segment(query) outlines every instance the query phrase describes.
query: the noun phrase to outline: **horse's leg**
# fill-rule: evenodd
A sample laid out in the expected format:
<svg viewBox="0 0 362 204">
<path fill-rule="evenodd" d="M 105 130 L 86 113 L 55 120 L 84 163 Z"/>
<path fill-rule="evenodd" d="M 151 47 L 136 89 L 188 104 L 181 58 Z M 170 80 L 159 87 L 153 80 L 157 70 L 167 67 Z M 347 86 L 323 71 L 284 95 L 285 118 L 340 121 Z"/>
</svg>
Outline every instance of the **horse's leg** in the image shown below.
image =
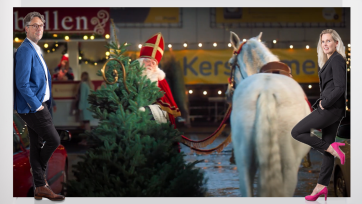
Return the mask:
<svg viewBox="0 0 362 204">
<path fill-rule="evenodd" d="M 310 153 L 308 152 L 304 157 L 303 162 L 304 163 L 302 163 L 304 167 L 310 167 L 311 165 L 310 157 Z"/>
<path fill-rule="evenodd" d="M 253 187 L 252 189 L 256 169 L 255 162 L 255 154 L 253 148 L 254 147 L 252 144 L 238 143 L 234 141 L 233 140 L 234 148 L 234 153 L 238 171 L 239 175 L 239 184 L 242 198 L 243 197 L 252 197 L 253 195 Z M 239 134 L 240 138 L 244 134 Z"/>
</svg>

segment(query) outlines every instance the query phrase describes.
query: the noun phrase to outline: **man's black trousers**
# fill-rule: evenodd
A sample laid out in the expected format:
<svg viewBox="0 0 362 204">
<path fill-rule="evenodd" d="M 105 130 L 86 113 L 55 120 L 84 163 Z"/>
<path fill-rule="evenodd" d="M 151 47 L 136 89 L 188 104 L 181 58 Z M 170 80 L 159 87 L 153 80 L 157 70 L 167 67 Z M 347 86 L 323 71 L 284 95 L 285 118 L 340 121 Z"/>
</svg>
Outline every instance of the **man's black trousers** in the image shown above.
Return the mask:
<svg viewBox="0 0 362 204">
<path fill-rule="evenodd" d="M 32 169 L 33 175 L 33 180 L 35 187 L 43 186 L 46 185 L 44 176 L 46 172 L 49 159 L 60 143 L 60 137 L 53 124 L 51 114 L 50 116 L 49 110 L 46 104 L 47 103 L 43 103 L 44 109 L 34 113 L 22 114 L 18 115 L 26 122 L 28 129 L 30 140 L 30 164 Z"/>
<path fill-rule="evenodd" d="M 341 117 L 335 115 L 325 109 L 323 111 L 318 104 L 318 108 L 311 113 L 299 122 L 293 129 L 291 133 L 294 139 L 295 139 L 310 146 L 318 151 L 323 154 L 323 159 L 321 169 L 319 176 L 318 183 L 328 187 L 330 180 L 334 166 L 334 156 L 324 150 L 327 150 L 331 143 L 335 142 L 335 139 L 337 132 L 341 119 Z M 311 133 L 311 128 L 316 129 L 322 129 L 322 139 L 320 139 Z"/>
</svg>

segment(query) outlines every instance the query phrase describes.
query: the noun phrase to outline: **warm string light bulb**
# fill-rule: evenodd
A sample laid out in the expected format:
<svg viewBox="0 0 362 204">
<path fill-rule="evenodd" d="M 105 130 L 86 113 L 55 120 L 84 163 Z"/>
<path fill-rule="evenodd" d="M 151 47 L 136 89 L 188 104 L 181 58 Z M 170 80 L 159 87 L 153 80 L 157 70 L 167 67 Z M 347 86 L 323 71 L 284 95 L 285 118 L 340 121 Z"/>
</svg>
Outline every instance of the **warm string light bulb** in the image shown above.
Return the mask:
<svg viewBox="0 0 362 204">
<path fill-rule="evenodd" d="M 306 49 L 309 49 L 310 48 L 309 45 L 306 45 Z"/>
<path fill-rule="evenodd" d="M 214 44 L 213 42 L 213 46 L 216 47 L 217 45 L 216 41 Z"/>
<path fill-rule="evenodd" d="M 172 44 L 168 44 L 168 47 L 171 48 L 172 48 Z"/>
<path fill-rule="evenodd" d="M 187 43 L 184 43 L 183 46 L 184 47 L 186 48 L 187 47 Z"/>
<path fill-rule="evenodd" d="M 83 38 L 84 40 L 88 40 L 88 36 L 86 34 Z"/>
<path fill-rule="evenodd" d="M 231 47 L 232 46 L 231 43 L 228 43 L 228 47 Z"/>
<path fill-rule="evenodd" d="M 193 92 L 193 90 L 189 90 L 189 94 L 192 94 Z"/>
<path fill-rule="evenodd" d="M 201 47 L 202 47 L 202 43 L 199 43 L 198 46 Z"/>
<path fill-rule="evenodd" d="M 142 48 L 142 44 L 140 44 L 137 46 L 141 49 Z"/>
<path fill-rule="evenodd" d="M 105 36 L 106 39 L 109 39 L 110 37 L 109 33 L 108 35 L 107 33 Z"/>
<path fill-rule="evenodd" d="M 290 49 L 293 49 L 293 45 L 290 45 Z"/>
<path fill-rule="evenodd" d="M 65 36 L 65 40 L 69 40 L 69 36 Z"/>
<path fill-rule="evenodd" d="M 273 40 L 273 43 L 276 44 L 277 42 L 277 40 Z"/>
<path fill-rule="evenodd" d="M 203 95 L 207 95 L 207 91 L 203 91 Z"/>
</svg>

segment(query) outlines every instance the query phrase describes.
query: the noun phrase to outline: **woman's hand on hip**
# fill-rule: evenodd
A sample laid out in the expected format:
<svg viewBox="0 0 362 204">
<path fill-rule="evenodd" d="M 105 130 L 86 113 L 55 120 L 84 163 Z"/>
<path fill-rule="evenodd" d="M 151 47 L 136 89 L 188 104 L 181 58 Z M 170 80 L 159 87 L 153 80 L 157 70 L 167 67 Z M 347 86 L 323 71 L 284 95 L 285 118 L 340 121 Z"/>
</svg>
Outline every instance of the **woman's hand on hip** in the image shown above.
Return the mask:
<svg viewBox="0 0 362 204">
<path fill-rule="evenodd" d="M 319 106 L 320 106 L 323 111 L 325 109 L 323 108 L 321 103 L 322 101 L 321 99 L 319 102 Z"/>
</svg>

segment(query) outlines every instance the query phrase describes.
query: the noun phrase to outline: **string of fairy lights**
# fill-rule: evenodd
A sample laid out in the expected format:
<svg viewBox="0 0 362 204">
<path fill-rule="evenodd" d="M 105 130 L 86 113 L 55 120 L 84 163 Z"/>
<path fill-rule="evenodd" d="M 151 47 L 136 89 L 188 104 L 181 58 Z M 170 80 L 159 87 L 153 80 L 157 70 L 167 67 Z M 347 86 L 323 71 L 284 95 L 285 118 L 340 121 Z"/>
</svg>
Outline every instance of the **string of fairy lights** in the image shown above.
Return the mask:
<svg viewBox="0 0 362 204">
<path fill-rule="evenodd" d="M 64 39 L 66 42 L 59 42 L 55 41 L 51 46 L 47 43 L 43 44 L 47 54 L 48 53 L 56 52 L 61 45 L 65 45 L 65 48 L 61 54 L 65 54 L 67 51 L 67 42 L 71 40 L 71 39 L 75 40 L 79 40 L 83 39 L 84 42 L 89 40 L 91 41 L 97 39 L 104 39 L 109 40 L 111 35 L 107 34 L 103 36 L 93 34 L 91 35 L 85 35 L 75 34 L 71 35 L 63 34 L 59 34 L 43 33 L 43 40 L 60 40 Z M 79 63 L 98 65 L 98 64 L 103 63 L 109 58 L 110 53 L 108 50 L 105 54 L 105 56 L 97 60 L 92 60 L 84 56 L 84 52 L 79 48 Z M 189 43 L 186 42 L 182 43 L 168 43 L 167 46 L 171 51 L 175 45 L 179 46 L 182 44 L 185 50 L 191 45 L 195 46 L 197 43 L 197 47 L 202 48 L 203 46 L 212 44 L 213 47 L 223 46 L 224 43 L 212 42 Z M 351 46 L 352 45 L 348 44 L 347 51 L 347 71 L 350 71 L 351 66 L 350 65 L 350 54 Z M 20 42 L 26 37 L 25 33 L 16 33 L 15 35 L 14 42 Z M 272 47 L 276 44 L 281 42 L 286 43 L 286 41 L 279 41 L 275 39 L 271 41 L 262 41 L 265 43 L 271 43 Z M 289 49 L 293 49 L 295 48 L 293 44 L 289 44 Z M 142 44 L 138 44 L 137 46 L 139 50 L 142 48 Z M 310 45 L 305 45 L 305 49 L 310 49 Z M 227 47 L 232 47 L 231 43 L 227 43 Z M 245 42 L 247 39 L 244 38 L 242 41 Z"/>
</svg>

